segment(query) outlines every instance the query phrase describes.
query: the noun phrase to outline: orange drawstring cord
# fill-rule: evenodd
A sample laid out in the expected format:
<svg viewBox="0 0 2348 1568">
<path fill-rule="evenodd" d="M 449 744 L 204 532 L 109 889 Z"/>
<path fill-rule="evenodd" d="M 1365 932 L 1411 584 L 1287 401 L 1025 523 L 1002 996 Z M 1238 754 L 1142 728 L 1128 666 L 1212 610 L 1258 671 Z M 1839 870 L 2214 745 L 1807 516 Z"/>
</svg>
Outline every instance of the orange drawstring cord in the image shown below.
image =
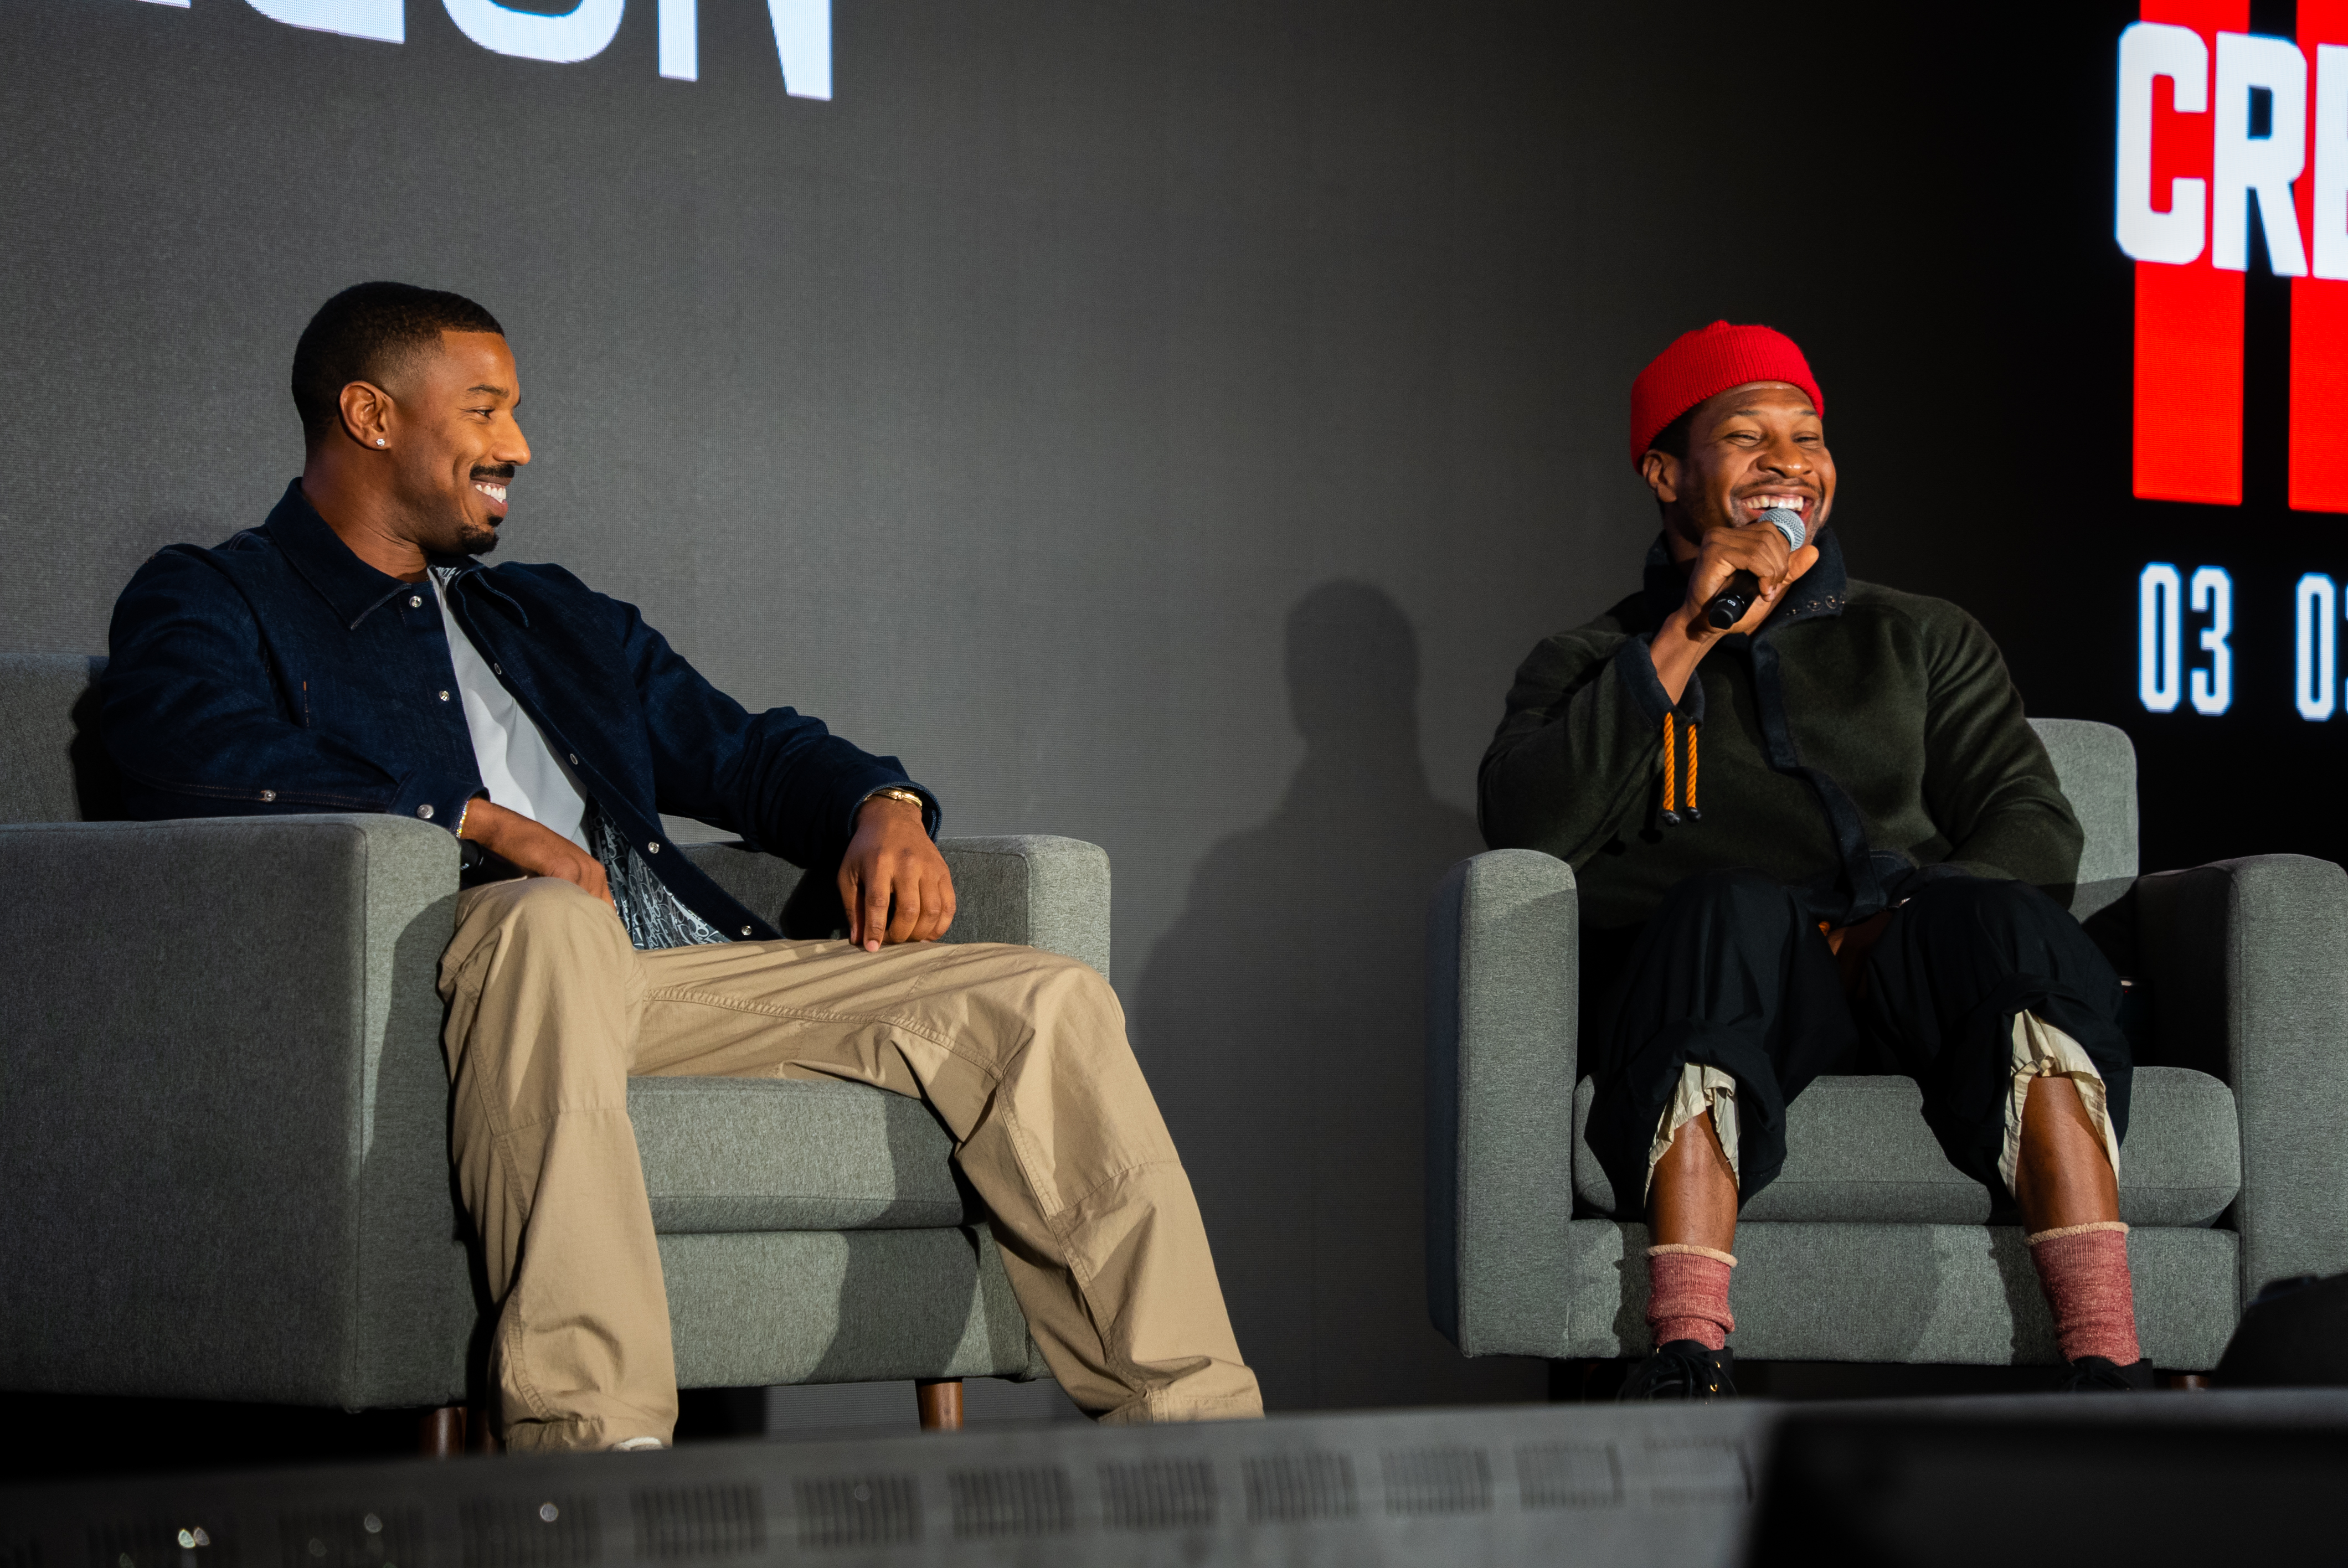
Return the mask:
<svg viewBox="0 0 2348 1568">
<path fill-rule="evenodd" d="M 1663 725 L 1663 795 L 1661 819 L 1665 825 L 1676 825 L 1680 819 L 1677 810 L 1676 764 L 1673 715 L 1667 712 Z"/>
<path fill-rule="evenodd" d="M 1684 820 L 1691 823 L 1702 820 L 1697 800 L 1699 761 L 1699 726 L 1691 721 L 1684 724 L 1687 752 L 1684 812 L 1681 808 L 1678 783 L 1678 735 L 1673 714 L 1667 711 L 1663 723 L 1663 788 L 1659 819 L 1663 825 L 1677 825 Z"/>
<path fill-rule="evenodd" d="M 1686 816 L 1690 822 L 1700 821 L 1701 815 L 1697 802 L 1698 771 L 1699 761 L 1698 740 L 1701 727 L 1691 722 L 1686 727 L 1688 754 L 1686 785 Z"/>
</svg>

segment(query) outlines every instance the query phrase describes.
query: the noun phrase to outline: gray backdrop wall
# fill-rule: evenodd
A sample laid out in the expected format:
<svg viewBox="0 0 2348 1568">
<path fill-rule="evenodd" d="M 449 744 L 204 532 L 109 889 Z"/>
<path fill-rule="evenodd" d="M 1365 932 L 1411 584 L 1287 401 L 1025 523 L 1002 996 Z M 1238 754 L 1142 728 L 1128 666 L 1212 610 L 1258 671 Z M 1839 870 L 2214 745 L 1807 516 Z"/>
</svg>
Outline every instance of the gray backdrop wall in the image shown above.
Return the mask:
<svg viewBox="0 0 2348 1568">
<path fill-rule="evenodd" d="M 495 56 L 459 36 L 434 0 L 409 0 L 401 46 L 289 27 L 235 0 L 17 0 L 0 13 L 0 607 L 8 648 L 102 651 L 114 592 L 152 548 L 255 524 L 300 461 L 285 367 L 306 314 L 337 286 L 381 275 L 468 292 L 504 319 L 519 354 L 535 461 L 517 485 L 504 557 L 560 559 L 644 612 L 713 678 L 748 702 L 808 709 L 941 791 L 951 832 L 1056 831 L 1100 842 L 1114 856 L 1117 988 L 1202 1197 L 1242 1341 L 1280 1408 L 1539 1397 L 1537 1364 L 1464 1364 L 1426 1324 L 1420 1260 L 1420 932 L 1425 897 L 1445 866 L 1475 849 L 1473 774 L 1513 665 L 1536 640 L 1628 592 L 1653 523 L 1622 450 L 1629 378 L 1673 334 L 1723 314 L 1801 333 L 1830 391 L 1859 569 L 1892 578 L 1915 554 L 1865 556 L 1867 502 L 1931 473 L 1899 451 L 1890 409 L 1936 373 L 1882 340 L 1883 236 L 1935 199 L 1896 181 L 1934 110 L 1903 40 L 1780 6 L 1766 26 L 1726 6 L 1576 7 L 1490 0 L 837 0 L 833 101 L 785 97 L 762 7 L 739 0 L 703 7 L 701 81 L 660 79 L 648 0 L 597 58 L 567 67 Z M 1752 110 L 1756 70 L 1799 123 Z"/>
</svg>

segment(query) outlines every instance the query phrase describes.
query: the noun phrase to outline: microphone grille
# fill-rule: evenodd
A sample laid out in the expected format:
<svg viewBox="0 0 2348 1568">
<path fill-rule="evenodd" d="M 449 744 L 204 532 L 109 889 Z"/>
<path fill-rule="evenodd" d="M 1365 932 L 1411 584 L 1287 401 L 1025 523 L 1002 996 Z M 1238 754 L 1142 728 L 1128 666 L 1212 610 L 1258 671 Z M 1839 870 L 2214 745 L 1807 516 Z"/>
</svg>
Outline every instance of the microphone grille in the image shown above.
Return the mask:
<svg viewBox="0 0 2348 1568">
<path fill-rule="evenodd" d="M 1786 538 L 1789 548 L 1799 548 L 1806 541 L 1807 530 L 1800 514 L 1790 508 L 1783 507 L 1772 507 L 1762 513 L 1762 520 L 1774 526 Z"/>
</svg>

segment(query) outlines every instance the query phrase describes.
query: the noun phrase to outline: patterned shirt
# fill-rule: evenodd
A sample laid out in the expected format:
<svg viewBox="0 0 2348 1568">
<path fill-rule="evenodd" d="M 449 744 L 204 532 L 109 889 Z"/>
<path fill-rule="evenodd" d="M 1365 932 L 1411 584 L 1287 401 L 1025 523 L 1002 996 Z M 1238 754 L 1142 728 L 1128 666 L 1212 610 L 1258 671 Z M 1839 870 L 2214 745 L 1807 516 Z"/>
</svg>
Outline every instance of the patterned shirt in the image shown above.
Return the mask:
<svg viewBox="0 0 2348 1568">
<path fill-rule="evenodd" d="M 634 948 L 643 950 L 726 942 L 732 939 L 682 904 L 652 870 L 591 797 L 583 825 L 592 852 L 604 867 L 612 897 Z"/>
</svg>

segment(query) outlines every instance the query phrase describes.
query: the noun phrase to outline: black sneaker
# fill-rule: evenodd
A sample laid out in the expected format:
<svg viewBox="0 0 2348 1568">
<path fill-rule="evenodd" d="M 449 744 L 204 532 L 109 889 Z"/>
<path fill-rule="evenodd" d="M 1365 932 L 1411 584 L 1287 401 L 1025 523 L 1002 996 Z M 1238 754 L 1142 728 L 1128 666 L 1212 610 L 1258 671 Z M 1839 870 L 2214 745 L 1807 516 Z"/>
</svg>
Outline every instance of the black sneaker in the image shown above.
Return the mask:
<svg viewBox="0 0 2348 1568">
<path fill-rule="evenodd" d="M 1684 1400 L 1705 1402 L 1735 1397 L 1736 1390 L 1733 1379 L 1733 1351 L 1727 1348 L 1713 1351 L 1695 1340 L 1683 1339 L 1658 1346 L 1646 1359 L 1632 1369 L 1617 1396 L 1620 1401 Z"/>
<path fill-rule="evenodd" d="M 2071 1361 L 2069 1372 L 2058 1387 L 2065 1393 L 2149 1391 L 2153 1385 L 2152 1365 L 2147 1358 L 2128 1365 L 2120 1365 L 2099 1356 L 2085 1356 Z"/>
</svg>

